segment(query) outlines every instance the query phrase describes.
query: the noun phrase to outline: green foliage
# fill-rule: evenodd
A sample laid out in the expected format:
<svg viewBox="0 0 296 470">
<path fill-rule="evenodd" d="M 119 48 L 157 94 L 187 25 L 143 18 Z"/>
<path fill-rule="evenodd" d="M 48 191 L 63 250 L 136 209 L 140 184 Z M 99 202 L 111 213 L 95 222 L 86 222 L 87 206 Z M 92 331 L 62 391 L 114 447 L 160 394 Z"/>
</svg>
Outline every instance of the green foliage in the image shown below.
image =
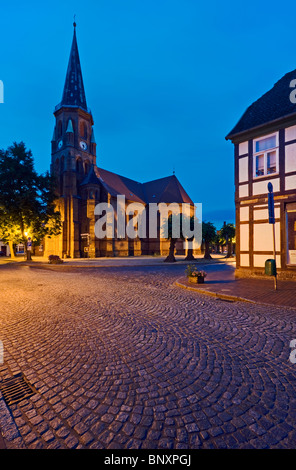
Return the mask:
<svg viewBox="0 0 296 470">
<path fill-rule="evenodd" d="M 223 226 L 220 231 L 220 236 L 226 240 L 233 241 L 233 240 L 235 237 L 235 228 L 234 224 L 230 223 L 224 225 Z"/>
<path fill-rule="evenodd" d="M 207 273 L 206 272 L 202 270 L 198 270 L 196 266 L 193 264 L 191 264 L 186 267 L 185 272 L 187 277 L 206 277 L 207 275 Z"/>
<path fill-rule="evenodd" d="M 55 200 L 54 181 L 52 176 L 48 172 L 43 175 L 38 175 L 34 169 L 32 153 L 30 150 L 26 150 L 25 144 L 22 142 L 15 143 L 6 150 L 0 150 L 0 237 L 5 242 L 13 241 L 13 243 L 23 242 L 26 246 L 28 236 L 31 236 L 32 242 L 38 243 L 43 237 L 60 234 L 61 228 L 60 213 L 55 210 Z"/>
<path fill-rule="evenodd" d="M 191 231 L 194 231 L 195 216 L 187 216 L 181 213 L 179 214 L 169 214 L 168 218 L 164 221 L 161 227 L 162 232 L 167 234 L 167 239 L 172 239 L 174 230 L 179 231 L 179 235 L 176 239 L 185 239 L 183 232 L 183 226 L 185 233 L 187 228 Z"/>
<path fill-rule="evenodd" d="M 212 222 L 202 222 L 202 237 L 205 243 L 210 243 L 214 241 L 216 237 L 216 229 Z"/>
<path fill-rule="evenodd" d="M 171 240 L 172 239 L 173 239 L 174 232 L 175 230 L 179 231 L 179 237 L 177 238 L 184 239 L 182 232 L 182 215 L 180 214 L 169 214 L 168 218 L 164 221 L 162 226 L 161 229 L 166 235 L 167 233 L 167 239 Z"/>
</svg>

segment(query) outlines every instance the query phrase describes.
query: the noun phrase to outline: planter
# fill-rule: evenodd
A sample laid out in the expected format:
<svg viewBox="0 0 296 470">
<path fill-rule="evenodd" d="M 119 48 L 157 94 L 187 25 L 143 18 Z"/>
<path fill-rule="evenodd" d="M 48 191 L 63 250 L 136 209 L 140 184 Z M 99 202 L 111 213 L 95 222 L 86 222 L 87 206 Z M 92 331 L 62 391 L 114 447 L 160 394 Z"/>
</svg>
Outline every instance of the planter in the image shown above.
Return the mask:
<svg viewBox="0 0 296 470">
<path fill-rule="evenodd" d="M 204 283 L 204 276 L 188 276 L 188 281 L 191 283 L 197 283 L 199 284 Z"/>
</svg>

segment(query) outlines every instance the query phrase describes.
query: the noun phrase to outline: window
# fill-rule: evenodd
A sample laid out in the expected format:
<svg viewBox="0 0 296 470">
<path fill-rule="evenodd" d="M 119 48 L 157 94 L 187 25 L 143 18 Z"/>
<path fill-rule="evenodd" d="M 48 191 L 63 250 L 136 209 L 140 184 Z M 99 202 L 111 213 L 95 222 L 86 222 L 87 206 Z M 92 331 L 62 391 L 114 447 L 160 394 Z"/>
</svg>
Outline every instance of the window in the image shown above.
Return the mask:
<svg viewBox="0 0 296 470">
<path fill-rule="evenodd" d="M 256 156 L 256 176 L 260 176 L 264 175 L 264 154 L 261 154 Z"/>
<path fill-rule="evenodd" d="M 277 173 L 276 172 L 276 151 L 272 151 L 274 152 L 268 152 L 267 155 L 267 174 Z"/>
<path fill-rule="evenodd" d="M 275 134 L 270 136 L 254 141 L 254 178 L 270 175 L 278 172 L 278 148 L 277 135 Z"/>
</svg>

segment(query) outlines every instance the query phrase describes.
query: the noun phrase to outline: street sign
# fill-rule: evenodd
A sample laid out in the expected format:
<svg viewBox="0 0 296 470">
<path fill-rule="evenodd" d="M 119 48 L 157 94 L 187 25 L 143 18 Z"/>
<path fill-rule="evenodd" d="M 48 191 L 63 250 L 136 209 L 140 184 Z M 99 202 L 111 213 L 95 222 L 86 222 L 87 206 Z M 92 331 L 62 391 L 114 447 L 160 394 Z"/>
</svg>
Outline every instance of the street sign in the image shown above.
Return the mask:
<svg viewBox="0 0 296 470">
<path fill-rule="evenodd" d="M 275 231 L 275 222 L 274 205 L 273 186 L 271 182 L 269 182 L 268 185 L 268 202 L 269 220 L 269 224 L 272 224 L 273 234 L 273 250 L 274 262 L 275 270 L 274 281 L 274 285 L 275 291 L 277 288 L 277 283 L 276 262 L 276 252 Z"/>
<path fill-rule="evenodd" d="M 269 190 L 268 197 L 268 202 L 269 220 L 269 224 L 275 224 L 274 204 L 273 187 L 272 182 L 271 184 L 269 181 L 268 186 L 268 192 Z"/>
<path fill-rule="evenodd" d="M 31 237 L 28 237 L 27 246 L 27 250 L 30 251 L 32 250 L 32 241 Z"/>
</svg>

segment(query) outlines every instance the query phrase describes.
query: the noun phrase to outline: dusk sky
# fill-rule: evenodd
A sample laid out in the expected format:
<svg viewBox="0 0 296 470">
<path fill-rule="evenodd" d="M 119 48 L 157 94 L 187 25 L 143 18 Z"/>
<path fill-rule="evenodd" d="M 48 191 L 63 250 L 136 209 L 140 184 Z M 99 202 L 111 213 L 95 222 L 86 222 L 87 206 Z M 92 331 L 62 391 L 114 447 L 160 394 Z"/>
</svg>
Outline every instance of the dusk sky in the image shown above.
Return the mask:
<svg viewBox="0 0 296 470">
<path fill-rule="evenodd" d="M 97 147 L 97 166 L 142 182 L 170 175 L 174 172 L 194 202 L 203 204 L 203 219 L 212 221 L 219 229 L 223 221 L 234 222 L 234 168 L 233 145 L 225 137 L 249 105 L 267 91 L 286 73 L 296 68 L 294 8 L 292 2 L 252 1 L 223 1 L 202 2 L 191 0 L 108 0 L 61 1 L 53 0 L 49 2 L 31 1 L 2 2 L 0 13 L 0 38 L 1 50 L 0 79 L 4 84 L 4 103 L 0 105 L 0 148 L 5 148 L 15 142 L 23 141 L 32 150 L 37 171 L 41 174 L 50 168 L 51 141 L 54 125 L 53 109 L 61 100 L 73 33 L 73 15 L 76 14 L 78 44 L 87 102 L 94 116 Z"/>
</svg>

